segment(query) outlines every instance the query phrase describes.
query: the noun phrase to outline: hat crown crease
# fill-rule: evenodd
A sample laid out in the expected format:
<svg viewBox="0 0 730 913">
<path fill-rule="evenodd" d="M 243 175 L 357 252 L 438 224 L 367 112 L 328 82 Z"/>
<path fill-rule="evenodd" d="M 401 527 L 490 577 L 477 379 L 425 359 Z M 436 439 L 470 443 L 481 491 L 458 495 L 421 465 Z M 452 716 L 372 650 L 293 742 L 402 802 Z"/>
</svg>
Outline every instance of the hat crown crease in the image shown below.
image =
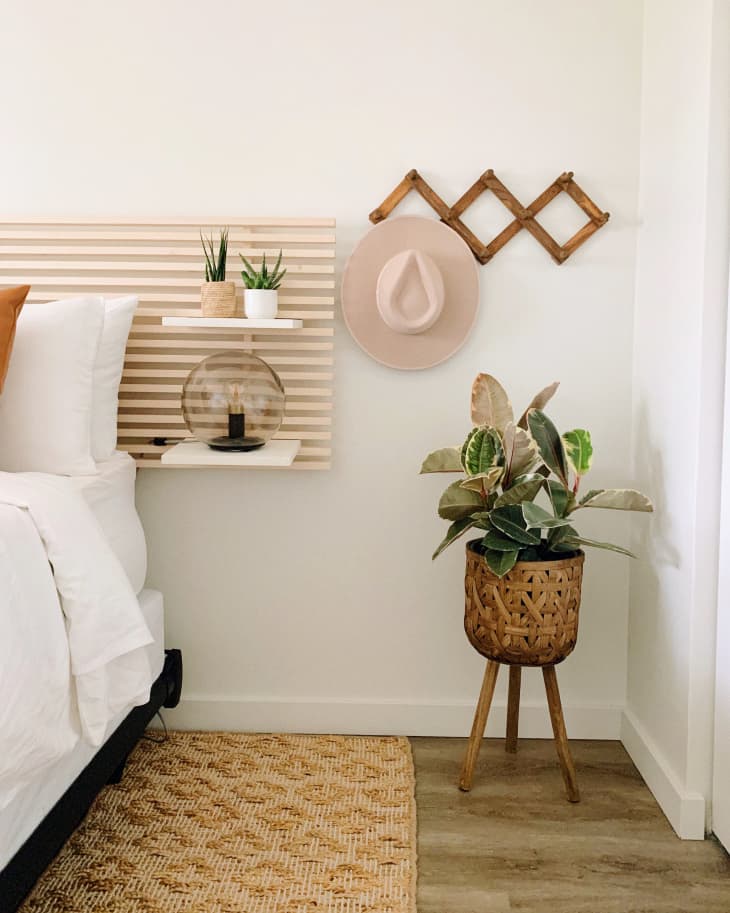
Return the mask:
<svg viewBox="0 0 730 913">
<path fill-rule="evenodd" d="M 412 335 L 423 333 L 434 325 L 442 313 L 444 302 L 444 282 L 438 267 L 431 257 L 421 251 L 409 249 L 398 253 L 385 264 L 378 278 L 376 293 L 377 305 L 381 318 L 396 333 Z"/>
</svg>

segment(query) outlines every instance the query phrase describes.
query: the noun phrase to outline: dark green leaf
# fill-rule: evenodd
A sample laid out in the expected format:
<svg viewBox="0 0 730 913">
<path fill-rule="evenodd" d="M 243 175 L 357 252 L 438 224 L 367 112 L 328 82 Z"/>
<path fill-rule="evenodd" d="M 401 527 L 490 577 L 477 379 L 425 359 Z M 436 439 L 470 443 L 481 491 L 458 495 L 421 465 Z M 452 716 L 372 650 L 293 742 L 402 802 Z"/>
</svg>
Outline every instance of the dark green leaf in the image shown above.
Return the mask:
<svg viewBox="0 0 730 913">
<path fill-rule="evenodd" d="M 537 445 L 542 460 L 558 477 L 568 488 L 568 479 L 567 460 L 564 448 L 563 442 L 554 425 L 545 413 L 538 410 L 529 412 L 528 419 L 529 429 Z"/>
<path fill-rule="evenodd" d="M 527 545 L 532 545 L 540 543 L 540 536 L 532 531 L 527 530 L 521 506 L 516 504 L 503 506 L 493 509 L 490 513 L 490 521 L 494 527 L 517 542 Z"/>
<path fill-rule="evenodd" d="M 548 492 L 555 516 L 561 517 L 565 517 L 571 512 L 575 505 L 575 497 L 572 492 L 561 483 L 555 480 L 548 480 L 546 484 Z"/>
<path fill-rule="evenodd" d="M 564 545 L 565 541 L 569 539 L 577 539 L 579 535 L 575 529 L 569 525 L 550 529 L 547 536 L 547 545 L 549 550 L 554 551 L 572 551 L 578 547 L 574 545 Z"/>
<path fill-rule="evenodd" d="M 490 529 L 482 539 L 482 545 L 487 549 L 491 549 L 497 551 L 510 551 L 519 550 L 520 543 L 515 542 L 515 540 L 502 535 L 498 532 Z"/>
<path fill-rule="evenodd" d="M 450 526 L 445 537 L 440 544 L 432 556 L 432 560 L 436 558 L 444 549 L 461 536 L 468 530 L 476 525 L 475 521 L 470 518 L 466 518 L 453 522 Z"/>
<path fill-rule="evenodd" d="M 532 473 L 515 478 L 508 489 L 504 490 L 495 502 L 495 507 L 505 506 L 511 504 L 518 504 L 524 501 L 532 501 L 537 495 L 545 482 L 544 476 L 537 473 Z"/>
<path fill-rule="evenodd" d="M 512 569 L 517 561 L 519 553 L 518 551 L 499 551 L 487 550 L 485 553 L 485 558 L 488 566 L 495 575 L 501 578 Z"/>
</svg>

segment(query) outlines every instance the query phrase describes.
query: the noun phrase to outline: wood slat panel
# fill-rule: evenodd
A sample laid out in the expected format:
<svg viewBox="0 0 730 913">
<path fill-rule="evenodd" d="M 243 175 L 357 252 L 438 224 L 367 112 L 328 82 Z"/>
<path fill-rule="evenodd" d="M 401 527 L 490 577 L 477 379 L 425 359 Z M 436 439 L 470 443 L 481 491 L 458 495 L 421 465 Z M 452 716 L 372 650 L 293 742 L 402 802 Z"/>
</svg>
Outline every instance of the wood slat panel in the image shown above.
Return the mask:
<svg viewBox="0 0 730 913">
<path fill-rule="evenodd" d="M 179 305 L 187 305 L 196 310 L 200 307 L 200 295 L 199 291 L 192 293 L 182 293 L 172 294 L 151 292 L 145 293 L 138 290 L 134 293 L 138 296 L 140 304 L 153 303 Z M 300 306 L 334 306 L 334 296 L 312 296 L 308 295 L 300 296 L 290 296 L 280 292 L 279 303 L 282 308 L 293 305 Z M 25 301 L 32 302 L 39 302 L 52 300 L 47 292 L 35 292 L 31 290 Z M 66 290 L 53 297 L 62 298 L 74 297 L 78 292 Z M 191 310 L 187 309 L 185 313 L 189 314 Z M 166 310 L 162 316 L 168 313 Z"/>
<path fill-rule="evenodd" d="M 133 276 L 115 277 L 81 275 L 57 276 L 37 275 L 31 270 L 26 270 L 24 274 L 5 275 L 0 271 L 0 280 L 6 285 L 27 284 L 28 276 L 32 276 L 34 288 L 43 287 L 50 292 L 70 286 L 76 289 L 82 288 L 87 292 L 97 292 L 101 294 L 113 292 L 119 293 L 119 289 L 132 289 L 131 294 L 142 288 L 200 288 L 201 278 L 151 277 L 143 273 Z M 284 278 L 281 289 L 334 289 L 334 280 L 292 280 Z M 229 281 L 233 281 L 233 276 L 228 276 Z M 53 300 L 50 295 L 44 300 Z"/>
<path fill-rule="evenodd" d="M 6 256 L 81 256 L 85 258 L 114 255 L 118 256 L 172 258 L 179 257 L 194 258 L 199 270 L 200 244 L 194 247 L 157 246 L 137 247 L 125 244 L 120 252 L 117 241 L 108 242 L 117 245 L 116 249 L 105 246 L 91 246 L 81 241 L 71 244 L 60 244 L 40 245 L 32 243 L 18 244 L 9 244 L 0 240 L 0 251 Z M 334 250 L 326 248 L 282 248 L 240 247 L 237 252 L 248 258 L 258 258 L 263 255 L 277 257 L 280 249 L 287 260 L 311 259 L 334 259 Z"/>
<path fill-rule="evenodd" d="M 164 468 L 159 459 L 167 447 L 152 444 L 152 438 L 189 438 L 178 407 L 183 380 L 200 359 L 214 352 L 241 349 L 262 356 L 279 375 L 287 391 L 287 409 L 278 438 L 303 441 L 293 469 L 326 469 L 330 467 L 333 378 L 335 220 L 326 218 L 266 218 L 204 220 L 107 220 L 43 219 L 0 222 L 0 286 L 31 283 L 30 303 L 93 293 L 108 295 L 137 294 L 140 300 L 128 346 L 120 391 L 119 448 L 134 455 L 139 467 Z M 280 292 L 280 315 L 306 321 L 303 329 L 271 331 L 162 327 L 163 316 L 189 316 L 198 313 L 203 260 L 198 233 L 217 232 L 219 225 L 229 225 L 229 279 L 236 281 L 242 296 L 238 253 L 258 263 L 265 252 L 267 260 L 282 251 L 288 271 Z"/>
<path fill-rule="evenodd" d="M 110 242 L 134 242 L 151 241 L 156 243 L 174 241 L 190 243 L 200 242 L 198 232 L 190 231 L 167 232 L 163 229 L 147 231 L 105 231 L 101 229 L 94 231 L 90 227 L 86 230 L 67 230 L 49 225 L 45 228 L 28 230 L 12 228 L 5 228 L 0 225 L 0 240 L 8 240 L 16 243 L 20 240 L 38 240 L 43 243 L 53 240 L 67 240 L 80 241 L 91 240 L 95 243 L 102 240 Z M 260 233 L 236 231 L 231 227 L 229 240 L 238 244 L 262 244 L 283 246 L 289 244 L 305 244 L 318 246 L 335 244 L 335 233 L 300 234 L 265 232 Z"/>
</svg>

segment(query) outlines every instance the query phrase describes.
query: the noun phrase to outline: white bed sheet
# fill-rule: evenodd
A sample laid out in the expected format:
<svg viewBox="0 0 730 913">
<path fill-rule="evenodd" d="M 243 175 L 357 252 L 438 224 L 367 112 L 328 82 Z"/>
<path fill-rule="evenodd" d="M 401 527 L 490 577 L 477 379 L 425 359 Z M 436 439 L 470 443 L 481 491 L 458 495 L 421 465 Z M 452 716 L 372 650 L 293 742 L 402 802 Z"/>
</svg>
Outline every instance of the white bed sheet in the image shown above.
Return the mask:
<svg viewBox="0 0 730 913">
<path fill-rule="evenodd" d="M 94 756 L 98 749 L 81 740 L 70 754 L 63 757 L 59 762 L 21 790 L 0 813 L 0 872 L 65 791 Z M 143 589 L 137 597 L 146 622 L 155 641 L 145 649 L 149 658 L 154 678 L 159 677 L 164 661 L 164 608 L 162 594 L 155 590 Z M 130 704 L 108 726 L 104 741 L 108 738 L 132 708 Z"/>
<path fill-rule="evenodd" d="M 71 481 L 76 489 L 81 493 L 94 514 L 109 544 L 123 567 L 136 595 L 143 589 L 147 570 L 147 551 L 144 533 L 135 505 L 135 487 L 136 467 L 133 458 L 125 452 L 116 452 L 109 460 L 97 463 L 98 474 L 72 477 Z"/>
</svg>

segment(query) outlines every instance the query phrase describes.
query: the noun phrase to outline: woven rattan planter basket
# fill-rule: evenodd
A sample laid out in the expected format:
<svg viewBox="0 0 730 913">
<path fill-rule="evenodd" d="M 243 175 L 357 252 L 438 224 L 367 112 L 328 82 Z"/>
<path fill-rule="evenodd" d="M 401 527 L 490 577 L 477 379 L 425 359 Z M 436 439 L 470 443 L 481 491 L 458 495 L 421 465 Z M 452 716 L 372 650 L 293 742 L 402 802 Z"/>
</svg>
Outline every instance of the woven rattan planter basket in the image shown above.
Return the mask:
<svg viewBox="0 0 730 913">
<path fill-rule="evenodd" d="M 502 578 L 495 577 L 484 559 L 475 549 L 480 540 L 472 540 L 467 545 L 465 587 L 465 630 L 470 642 L 480 654 L 497 662 L 528 666 L 554 665 L 565 659 L 576 646 L 584 554 L 580 552 L 572 557 L 550 562 L 519 562 Z"/>
<path fill-rule="evenodd" d="M 201 312 L 203 317 L 236 317 L 236 290 L 234 282 L 226 281 L 219 282 L 205 282 L 201 288 Z"/>
</svg>

